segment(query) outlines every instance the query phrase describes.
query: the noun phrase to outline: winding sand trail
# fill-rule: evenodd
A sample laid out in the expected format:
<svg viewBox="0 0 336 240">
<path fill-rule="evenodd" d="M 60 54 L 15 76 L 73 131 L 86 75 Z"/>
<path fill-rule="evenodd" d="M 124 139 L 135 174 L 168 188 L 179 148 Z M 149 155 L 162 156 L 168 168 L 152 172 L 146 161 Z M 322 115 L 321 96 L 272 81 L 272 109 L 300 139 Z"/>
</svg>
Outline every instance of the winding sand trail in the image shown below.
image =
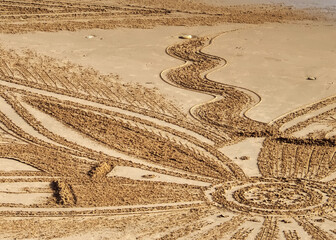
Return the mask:
<svg viewBox="0 0 336 240">
<path fill-rule="evenodd" d="M 226 140 L 231 141 L 236 137 L 229 133 L 245 130 L 244 132 L 258 132 L 257 135 L 263 135 L 267 134 L 268 126 L 264 123 L 253 120 L 247 117 L 246 114 L 249 110 L 261 102 L 261 97 L 253 91 L 248 89 L 218 82 L 209 79 L 208 75 L 213 72 L 227 65 L 227 60 L 223 58 L 208 54 L 202 51 L 213 42 L 216 37 L 228 32 L 238 31 L 240 29 L 236 29 L 220 33 L 213 36 L 205 37 L 195 37 L 188 41 L 170 46 L 166 49 L 166 53 L 170 56 L 185 62 L 184 64 L 177 67 L 167 69 L 161 72 L 161 79 L 169 84 L 180 88 L 207 94 L 214 97 L 209 101 L 193 106 L 189 111 L 192 117 L 201 122 L 214 127 L 218 127 L 225 130 L 225 135 Z"/>
</svg>

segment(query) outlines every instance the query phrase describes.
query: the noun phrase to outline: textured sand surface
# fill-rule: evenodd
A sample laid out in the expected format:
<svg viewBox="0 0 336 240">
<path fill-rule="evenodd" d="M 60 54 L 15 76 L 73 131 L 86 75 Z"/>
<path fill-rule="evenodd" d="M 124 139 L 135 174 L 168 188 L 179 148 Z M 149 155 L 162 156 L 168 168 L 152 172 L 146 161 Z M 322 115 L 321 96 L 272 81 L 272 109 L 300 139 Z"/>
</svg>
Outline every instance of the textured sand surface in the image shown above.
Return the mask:
<svg viewBox="0 0 336 240">
<path fill-rule="evenodd" d="M 0 239 L 287 239 L 335 239 L 336 134 L 335 129 L 336 105 L 336 74 L 334 66 L 336 61 L 335 22 L 314 16 L 311 13 L 282 6 L 264 5 L 219 7 L 185 0 L 173 1 L 22 1 L 5 0 L 0 2 L 0 219 Z M 191 39 L 180 38 L 190 35 Z"/>
</svg>

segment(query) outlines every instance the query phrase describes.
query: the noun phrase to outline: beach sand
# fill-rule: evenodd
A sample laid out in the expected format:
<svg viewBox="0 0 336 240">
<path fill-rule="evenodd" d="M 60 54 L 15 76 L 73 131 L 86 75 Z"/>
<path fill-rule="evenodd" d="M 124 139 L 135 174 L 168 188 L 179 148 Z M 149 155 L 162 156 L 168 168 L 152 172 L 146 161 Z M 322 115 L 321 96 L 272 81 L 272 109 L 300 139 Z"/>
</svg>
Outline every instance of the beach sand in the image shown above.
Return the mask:
<svg viewBox="0 0 336 240">
<path fill-rule="evenodd" d="M 111 2 L 107 1 L 59 3 L 51 2 L 19 2 L 11 6 L 12 1 L 6 0 L 0 7 L 6 14 L 0 20 L 1 65 L 0 72 L 0 239 L 293 239 L 334 239 L 336 166 L 335 147 L 336 42 L 335 20 L 321 17 L 321 12 L 334 6 L 331 0 L 323 6 L 296 1 L 295 6 L 300 8 L 323 7 L 319 13 L 276 5 L 258 5 L 266 2 L 254 1 L 253 7 L 244 1 L 148 1 L 144 0 Z"/>
</svg>

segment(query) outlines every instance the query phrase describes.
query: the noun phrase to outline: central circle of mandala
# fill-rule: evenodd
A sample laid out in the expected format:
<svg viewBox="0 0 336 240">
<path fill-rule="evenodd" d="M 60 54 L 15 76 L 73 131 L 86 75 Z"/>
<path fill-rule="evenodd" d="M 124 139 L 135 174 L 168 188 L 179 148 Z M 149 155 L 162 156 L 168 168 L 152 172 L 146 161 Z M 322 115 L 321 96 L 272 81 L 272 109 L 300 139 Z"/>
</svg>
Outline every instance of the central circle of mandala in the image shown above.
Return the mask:
<svg viewBox="0 0 336 240">
<path fill-rule="evenodd" d="M 224 185 L 216 189 L 211 195 L 214 202 L 232 210 L 243 212 L 262 214 L 278 214 L 282 215 L 287 214 L 299 214 L 316 213 L 320 211 L 324 211 L 329 208 L 332 197 L 330 198 L 329 190 L 322 190 L 317 186 L 308 183 L 282 182 L 257 182 L 255 183 L 242 183 L 235 185 Z"/>
<path fill-rule="evenodd" d="M 247 186 L 237 190 L 233 194 L 233 198 L 239 203 L 257 208 L 266 209 L 272 209 L 279 210 L 285 209 L 295 209 L 302 208 L 310 206 L 315 205 L 321 202 L 323 196 L 318 192 L 314 190 L 306 188 L 302 188 L 294 186 L 289 184 L 275 183 L 273 184 L 270 183 L 266 184 L 262 184 Z"/>
</svg>

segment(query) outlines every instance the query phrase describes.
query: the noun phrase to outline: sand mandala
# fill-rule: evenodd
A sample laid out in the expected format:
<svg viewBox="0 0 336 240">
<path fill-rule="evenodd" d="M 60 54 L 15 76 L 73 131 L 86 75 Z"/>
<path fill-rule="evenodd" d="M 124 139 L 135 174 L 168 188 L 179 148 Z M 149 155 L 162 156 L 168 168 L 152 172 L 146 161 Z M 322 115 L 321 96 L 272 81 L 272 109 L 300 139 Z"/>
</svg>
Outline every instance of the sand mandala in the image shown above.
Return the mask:
<svg viewBox="0 0 336 240">
<path fill-rule="evenodd" d="M 311 131 L 312 126 L 317 123 L 334 126 L 336 97 L 331 97 L 296 110 L 267 124 L 249 119 L 244 113 L 259 102 L 261 98 L 258 94 L 250 90 L 212 81 L 204 74 L 226 65 L 226 59 L 204 53 L 202 49 L 211 44 L 215 36 L 185 39 L 166 49 L 170 56 L 183 60 L 186 64 L 161 72 L 162 80 L 177 87 L 209 94 L 216 97 L 210 101 L 193 107 L 188 116 L 156 91 L 139 85 L 122 83 L 115 75 L 102 75 L 92 69 L 88 69 L 69 63 L 60 63 L 51 58 L 40 56 L 32 52 L 18 53 L 1 48 L 0 75 L 0 160 L 3 168 L 0 172 L 0 211 L 1 237 L 23 239 L 44 236 L 48 238 L 65 237 L 80 233 L 115 229 L 115 239 L 124 237 L 119 234 L 127 230 L 127 226 L 142 226 L 131 231 L 136 239 L 285 239 L 335 239 L 336 169 L 335 140 L 332 127 L 327 131 Z M 261 177 L 249 177 L 240 167 L 218 150 L 219 146 L 238 143 L 248 137 L 265 138 L 257 162 Z M 16 167 L 10 170 L 7 165 Z"/>
</svg>

